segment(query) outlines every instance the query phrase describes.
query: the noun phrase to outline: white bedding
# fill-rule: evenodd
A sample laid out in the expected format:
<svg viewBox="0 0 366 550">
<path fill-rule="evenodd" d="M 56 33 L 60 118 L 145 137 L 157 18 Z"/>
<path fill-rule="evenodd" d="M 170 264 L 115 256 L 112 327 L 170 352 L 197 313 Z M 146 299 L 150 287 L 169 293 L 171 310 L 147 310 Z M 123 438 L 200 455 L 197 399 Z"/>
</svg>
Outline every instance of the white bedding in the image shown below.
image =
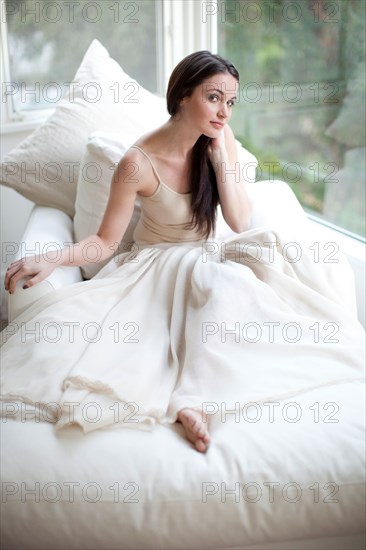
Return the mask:
<svg viewBox="0 0 366 550">
<path fill-rule="evenodd" d="M 336 264 L 323 261 L 331 250 L 291 206 L 283 225 L 277 222 L 261 227 L 259 216 L 255 228 L 237 237 L 241 248 L 213 243 L 204 260 L 198 247 L 148 248 L 122 258 L 129 261 L 116 270 L 112 261 L 99 278 L 60 289 L 40 299 L 10 323 L 8 331 L 3 332 L 2 477 L 2 546 L 11 549 L 203 548 L 277 548 L 362 548 L 362 534 L 365 530 L 364 355 L 364 332 L 357 320 L 351 269 L 340 252 L 335 254 Z M 109 341 L 116 333 L 108 329 L 108 347 L 85 342 L 75 330 L 75 345 L 64 341 L 42 344 L 29 332 L 27 346 L 22 343 L 22 332 L 8 336 L 23 324 L 78 321 L 79 329 L 108 312 L 107 328 L 118 322 L 124 338 L 132 332 L 125 322 L 139 323 L 138 342 Z M 212 442 L 206 455 L 198 454 L 185 439 L 181 425 L 172 424 L 182 388 L 189 393 L 201 377 L 205 382 L 192 405 L 206 403 L 210 424 Z M 99 422 L 93 422 L 93 408 L 79 418 L 81 427 L 66 425 L 65 415 L 55 424 L 52 413 L 67 400 L 81 404 L 72 408 L 75 418 L 89 402 L 99 405 L 103 414 Z M 255 321 L 263 330 L 257 343 L 228 335 L 222 343 L 222 321 L 229 329 Z M 135 401 L 139 407 L 123 410 L 122 379 L 121 359 L 134 370 L 126 401 Z M 285 323 L 297 323 L 302 329 L 298 342 L 285 341 L 282 330 Z M 45 409 L 49 422 L 34 422 L 33 402 L 54 403 Z M 291 252 L 290 241 L 301 245 L 302 261 L 288 262 Z M 185 383 L 174 388 L 179 374 L 177 355 L 185 365 Z M 86 385 L 94 380 L 94 394 L 77 387 L 75 375 Z M 283 197 L 276 188 L 263 188 L 270 209 L 269 193 Z M 165 369 L 151 352 L 154 348 L 166 358 Z M 262 250 L 261 261 L 252 261 L 248 253 Z M 273 344 L 269 340 L 268 323 L 275 322 Z M 206 326 L 207 342 L 202 342 L 202 322 L 212 323 Z M 90 355 L 84 363 L 77 359 L 82 351 Z M 115 358 L 117 377 L 108 368 Z M 243 263 L 229 260 L 236 251 Z M 220 408 L 233 410 L 235 414 L 220 414 Z M 72 382 L 63 392 L 62 385 L 68 377 Z M 162 301 L 171 308 L 155 309 Z M 237 491 L 223 499 L 225 490 Z M 148 371 L 155 359 L 156 372 Z M 45 419 L 36 411 L 35 420 Z M 120 423 L 114 422 L 117 409 Z M 287 340 L 295 335 L 289 330 Z"/>
<path fill-rule="evenodd" d="M 175 422 L 179 409 L 188 406 L 210 413 L 244 408 L 246 403 L 288 398 L 310 389 L 364 378 L 364 329 L 357 320 L 354 304 L 349 304 L 344 282 L 349 280 L 350 270 L 346 263 L 322 263 L 315 261 L 305 239 L 289 242 L 279 231 L 259 227 L 221 242 L 147 246 L 119 256 L 117 269 L 113 259 L 93 280 L 62 289 L 40 299 L 9 325 L 3 332 L 1 394 L 6 416 L 23 418 L 24 404 L 34 405 L 36 419 L 55 421 L 57 429 L 77 422 L 85 432 L 100 428 L 120 426 L 150 428 L 157 422 L 163 423 Z"/>
<path fill-rule="evenodd" d="M 282 542 L 275 548 L 337 548 L 348 549 L 363 548 L 341 538 L 327 543 L 307 544 L 307 539 L 353 535 L 365 531 L 364 438 L 364 385 L 357 381 L 315 390 L 281 402 L 274 409 L 273 423 L 270 419 L 268 407 L 262 407 L 261 420 L 250 422 L 250 412 L 237 423 L 232 415 L 223 423 L 218 416 L 212 422 L 212 443 L 206 455 L 194 452 L 183 436 L 181 425 L 158 426 L 152 431 L 124 430 L 99 430 L 85 435 L 75 425 L 55 433 L 52 424 L 9 421 L 2 424 L 3 459 L 2 464 L 2 502 L 3 547 L 10 550 L 29 549 L 98 549 L 245 548 L 256 544 L 258 549 L 271 542 Z M 302 414 L 297 422 L 290 422 L 297 410 Z M 295 539 L 304 539 L 297 547 Z M 236 483 L 239 490 L 231 495 Z"/>
</svg>

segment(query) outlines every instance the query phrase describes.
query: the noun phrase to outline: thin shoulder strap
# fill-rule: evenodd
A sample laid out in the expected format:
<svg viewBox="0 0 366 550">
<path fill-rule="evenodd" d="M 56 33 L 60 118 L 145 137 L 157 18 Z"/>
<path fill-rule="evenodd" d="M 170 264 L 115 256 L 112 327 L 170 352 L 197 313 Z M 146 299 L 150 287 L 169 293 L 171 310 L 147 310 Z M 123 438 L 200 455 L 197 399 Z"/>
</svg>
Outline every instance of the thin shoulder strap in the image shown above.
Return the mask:
<svg viewBox="0 0 366 550">
<path fill-rule="evenodd" d="M 151 159 L 147 153 L 137 145 L 133 145 L 129 148 L 135 148 L 137 149 L 147 158 L 151 165 L 153 171 L 155 175 L 159 182 L 160 184 L 161 180 L 160 177 Z"/>
</svg>

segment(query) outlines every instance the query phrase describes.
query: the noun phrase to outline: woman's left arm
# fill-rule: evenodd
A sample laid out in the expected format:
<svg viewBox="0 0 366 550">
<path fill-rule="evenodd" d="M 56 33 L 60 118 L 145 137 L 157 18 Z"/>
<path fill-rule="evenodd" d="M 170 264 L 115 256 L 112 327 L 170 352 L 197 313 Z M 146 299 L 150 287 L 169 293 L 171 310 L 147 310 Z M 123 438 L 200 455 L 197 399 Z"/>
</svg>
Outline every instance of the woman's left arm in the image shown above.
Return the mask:
<svg viewBox="0 0 366 550">
<path fill-rule="evenodd" d="M 251 207 L 242 176 L 240 166 L 238 160 L 235 139 L 234 135 L 230 127 L 226 124 L 221 132 L 219 137 L 212 139 L 209 149 L 209 157 L 214 169 L 216 176 L 221 207 L 224 219 L 233 231 L 239 233 L 248 229 L 250 223 Z"/>
</svg>

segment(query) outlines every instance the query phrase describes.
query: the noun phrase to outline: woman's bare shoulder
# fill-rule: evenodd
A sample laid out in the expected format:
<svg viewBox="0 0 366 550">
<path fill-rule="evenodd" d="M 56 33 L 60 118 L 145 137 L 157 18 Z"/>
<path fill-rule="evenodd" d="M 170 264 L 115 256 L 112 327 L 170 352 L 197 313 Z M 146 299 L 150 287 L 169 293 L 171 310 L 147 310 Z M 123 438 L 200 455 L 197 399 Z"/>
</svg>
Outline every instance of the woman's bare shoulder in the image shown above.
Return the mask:
<svg viewBox="0 0 366 550">
<path fill-rule="evenodd" d="M 158 149 L 161 144 L 164 137 L 165 131 L 165 124 L 141 136 L 133 145 L 139 147 L 148 153 Z"/>
<path fill-rule="evenodd" d="M 136 188 L 139 193 L 148 195 L 153 193 L 156 187 L 156 179 L 151 170 L 151 163 L 144 153 L 153 155 L 156 150 L 159 150 L 159 145 L 161 142 L 161 127 L 149 132 L 143 135 L 134 142 L 124 154 L 119 163 L 120 174 L 125 174 L 128 180 L 130 177 L 130 173 L 133 173 L 134 180 L 137 184 Z M 137 148 L 138 146 L 142 151 Z"/>
<path fill-rule="evenodd" d="M 145 162 L 149 163 L 143 154 L 138 148 L 142 149 L 144 152 L 149 153 L 153 149 L 155 144 L 158 143 L 160 134 L 160 128 L 156 129 L 142 135 L 131 145 L 129 147 L 119 162 L 124 164 L 132 162 L 141 162 L 143 166 Z"/>
</svg>

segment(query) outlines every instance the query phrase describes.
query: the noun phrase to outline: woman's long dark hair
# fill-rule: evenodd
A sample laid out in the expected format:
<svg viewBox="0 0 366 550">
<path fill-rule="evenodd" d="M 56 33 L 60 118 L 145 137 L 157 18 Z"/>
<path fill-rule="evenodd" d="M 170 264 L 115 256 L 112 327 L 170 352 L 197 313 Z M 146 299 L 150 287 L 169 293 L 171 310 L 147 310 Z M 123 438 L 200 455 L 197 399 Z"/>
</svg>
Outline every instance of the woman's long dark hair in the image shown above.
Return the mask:
<svg viewBox="0 0 366 550">
<path fill-rule="evenodd" d="M 191 184 L 191 199 L 192 217 L 191 228 L 197 228 L 206 239 L 215 228 L 216 220 L 216 210 L 219 203 L 219 195 L 215 173 L 208 156 L 208 147 L 212 139 L 202 134 L 192 149 L 190 159 L 189 176 Z M 174 116 L 179 112 L 181 99 L 192 95 L 194 89 L 206 79 L 216 74 L 231 74 L 239 83 L 239 74 L 235 67 L 220 56 L 205 50 L 193 53 L 184 58 L 174 69 L 169 80 L 167 92 L 167 109 L 170 115 Z"/>
</svg>

